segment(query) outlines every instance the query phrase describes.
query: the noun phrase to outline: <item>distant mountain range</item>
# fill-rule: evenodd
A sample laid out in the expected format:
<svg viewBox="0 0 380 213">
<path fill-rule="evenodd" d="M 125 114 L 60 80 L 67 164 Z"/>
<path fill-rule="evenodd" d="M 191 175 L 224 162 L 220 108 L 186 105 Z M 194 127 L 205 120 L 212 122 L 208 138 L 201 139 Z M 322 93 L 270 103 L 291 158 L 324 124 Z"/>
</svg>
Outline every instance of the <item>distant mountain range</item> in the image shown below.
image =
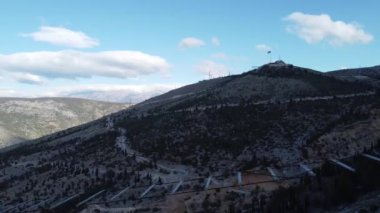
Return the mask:
<svg viewBox="0 0 380 213">
<path fill-rule="evenodd" d="M 74 98 L 41 98 L 35 99 L 13 98 L 0 98 L 0 148 L 14 144 L 26 140 L 33 139 L 75 126 L 92 121 L 106 115 L 126 108 L 126 104 L 111 103 L 96 101 Z"/>
</svg>

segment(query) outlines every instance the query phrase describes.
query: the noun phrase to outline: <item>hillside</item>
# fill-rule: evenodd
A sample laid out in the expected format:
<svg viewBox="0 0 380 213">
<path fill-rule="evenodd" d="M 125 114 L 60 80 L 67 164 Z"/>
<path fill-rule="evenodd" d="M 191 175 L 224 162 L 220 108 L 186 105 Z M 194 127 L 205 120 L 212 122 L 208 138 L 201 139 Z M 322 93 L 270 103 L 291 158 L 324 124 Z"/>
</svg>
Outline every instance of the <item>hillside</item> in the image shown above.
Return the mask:
<svg viewBox="0 0 380 213">
<path fill-rule="evenodd" d="M 147 110 L 151 109 L 158 110 L 177 109 L 199 105 L 227 104 L 232 103 L 247 102 L 276 101 L 287 100 L 292 98 L 330 96 L 340 94 L 349 94 L 371 90 L 371 87 L 364 84 L 343 81 L 336 78 L 317 71 L 287 64 L 281 61 L 278 61 L 273 63 L 264 65 L 254 70 L 249 71 L 242 74 L 213 79 L 186 86 L 153 98 L 136 105 L 137 109 Z"/>
<path fill-rule="evenodd" d="M 34 99 L 12 98 L 0 98 L 0 148 L 14 144 L 24 140 L 33 139 L 62 130 L 85 123 L 92 121 L 110 113 L 118 111 L 125 108 L 126 106 L 122 104 L 110 103 L 87 100 L 83 99 L 69 98 L 44 98 Z"/>
<path fill-rule="evenodd" d="M 352 69 L 347 69 L 339 70 L 328 72 L 328 74 L 344 80 L 354 81 L 358 81 L 366 83 L 376 87 L 380 88 L 380 66 L 375 66 L 371 67 L 368 67 Z"/>
<path fill-rule="evenodd" d="M 362 153 L 376 153 L 379 147 L 380 136 L 378 132 L 380 105 L 380 96 L 370 85 L 354 81 L 347 81 L 316 71 L 288 64 L 278 61 L 241 74 L 203 81 L 177 89 L 91 122 L 46 136 L 0 154 L 0 197 L 3 206 L 11 212 L 30 211 L 49 209 L 61 212 L 74 211 L 104 211 L 189 212 L 221 212 L 254 208 L 254 200 L 259 199 L 261 212 L 278 206 L 265 204 L 273 202 L 271 193 L 280 187 L 287 187 L 299 184 L 304 185 L 311 171 L 319 171 L 321 166 L 330 165 L 326 159 L 350 159 Z M 323 179 L 331 185 L 339 176 L 324 175 Z M 331 204 L 325 199 L 329 208 L 341 204 L 342 198 Z M 323 193 L 334 196 L 329 187 L 323 187 Z M 371 186 L 360 193 L 376 189 L 377 185 Z M 316 207 L 326 211 L 326 207 L 320 203 Z M 360 171 L 363 176 L 369 172 L 365 168 Z M 304 199 L 303 195 L 296 199 Z"/>
</svg>

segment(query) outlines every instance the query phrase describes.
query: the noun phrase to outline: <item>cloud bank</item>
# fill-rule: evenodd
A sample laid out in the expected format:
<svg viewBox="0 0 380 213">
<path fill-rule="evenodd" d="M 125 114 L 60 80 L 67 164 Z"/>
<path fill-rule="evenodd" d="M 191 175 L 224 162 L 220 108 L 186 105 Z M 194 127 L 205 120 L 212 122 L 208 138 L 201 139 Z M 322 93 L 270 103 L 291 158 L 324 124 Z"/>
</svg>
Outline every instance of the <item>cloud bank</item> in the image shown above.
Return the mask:
<svg viewBox="0 0 380 213">
<path fill-rule="evenodd" d="M 22 36 L 31 38 L 36 41 L 49 43 L 50 44 L 67 47 L 76 48 L 90 48 L 98 46 L 99 42 L 95 39 L 90 37 L 84 33 L 79 31 L 75 31 L 62 27 L 42 26 L 38 31 L 30 33 L 23 34 Z"/>
<path fill-rule="evenodd" d="M 316 43 L 325 40 L 330 44 L 336 46 L 340 46 L 346 44 L 352 44 L 356 43 L 367 44 L 371 42 L 374 39 L 372 35 L 364 31 L 362 27 L 357 24 L 351 23 L 346 23 L 342 21 L 336 21 L 332 20 L 330 16 L 326 14 L 316 15 L 307 14 L 300 12 L 294 12 L 286 17 L 284 20 L 292 23 L 287 28 L 288 32 L 293 33 L 308 43 Z"/>
<path fill-rule="evenodd" d="M 188 38 L 184 38 L 179 42 L 178 46 L 182 48 L 189 48 L 196 47 L 200 47 L 205 45 L 205 42 L 203 40 L 193 37 L 186 37 Z"/>
<path fill-rule="evenodd" d="M 214 78 L 216 77 L 220 77 L 228 75 L 230 73 L 230 69 L 226 66 L 224 64 L 216 63 L 212 61 L 208 60 L 204 60 L 206 61 L 203 61 L 196 66 L 196 70 L 206 76 L 212 75 L 210 76 Z"/>
<path fill-rule="evenodd" d="M 273 49 L 269 46 L 265 44 L 259 44 L 255 46 L 256 50 L 258 50 L 258 51 L 267 53 L 267 52 L 272 50 Z"/>
<path fill-rule="evenodd" d="M 0 88 L 0 97 L 13 97 L 16 92 L 15 90 L 8 89 L 4 89 Z"/>
<path fill-rule="evenodd" d="M 18 82 L 28 84 L 36 85 L 40 85 L 44 83 L 43 79 L 39 76 L 27 73 L 17 73 L 13 75 L 13 78 Z"/>
<path fill-rule="evenodd" d="M 179 84 L 161 84 L 127 85 L 118 85 L 98 84 L 93 85 L 85 85 L 79 86 L 72 88 L 62 88 L 57 90 L 52 96 L 58 96 L 73 97 L 90 99 L 95 100 L 116 102 L 125 103 L 138 103 L 155 96 L 162 94 L 183 85 Z"/>
<path fill-rule="evenodd" d="M 170 67 L 167 61 L 163 58 L 136 51 L 115 51 L 93 52 L 86 52 L 70 50 L 65 50 L 56 52 L 50 51 L 24 52 L 6 55 L 0 55 L 0 70 L 15 73 L 28 73 L 37 76 L 42 76 L 48 78 L 69 78 L 74 79 L 79 77 L 84 78 L 89 78 L 93 76 L 99 76 L 119 78 L 132 78 L 142 75 L 146 75 L 158 73 L 166 73 Z"/>
</svg>

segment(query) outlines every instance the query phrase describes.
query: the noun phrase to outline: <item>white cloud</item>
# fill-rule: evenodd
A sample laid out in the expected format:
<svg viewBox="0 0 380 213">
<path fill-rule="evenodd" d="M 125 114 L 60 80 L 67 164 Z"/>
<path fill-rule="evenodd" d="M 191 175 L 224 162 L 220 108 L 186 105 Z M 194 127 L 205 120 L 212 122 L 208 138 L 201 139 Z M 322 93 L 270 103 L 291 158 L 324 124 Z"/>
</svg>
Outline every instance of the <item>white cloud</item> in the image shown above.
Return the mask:
<svg viewBox="0 0 380 213">
<path fill-rule="evenodd" d="M 40 85 L 44 83 L 43 79 L 39 76 L 28 73 L 17 73 L 13 75 L 13 78 L 17 81 L 21 83 L 29 84 Z"/>
<path fill-rule="evenodd" d="M 223 53 L 214 53 L 216 54 L 212 54 L 211 57 L 217 59 L 227 59 L 227 55 Z"/>
<path fill-rule="evenodd" d="M 15 90 L 5 89 L 1 89 L 0 87 L 0 97 L 12 97 L 16 92 Z"/>
<path fill-rule="evenodd" d="M 188 37 L 183 39 L 179 42 L 178 46 L 182 48 L 183 48 L 200 47 L 205 45 L 205 42 L 203 40 L 193 37 Z"/>
<path fill-rule="evenodd" d="M 127 103 L 131 101 L 133 103 L 138 103 L 155 96 L 160 95 L 171 90 L 184 86 L 183 84 L 175 83 L 171 83 L 167 84 L 137 84 L 131 85 L 109 84 L 82 84 L 50 87 L 47 85 L 42 89 L 33 89 L 29 90 L 21 89 L 10 89 L 0 88 L 0 97 L 20 97 L 27 98 L 50 97 L 72 97 L 81 98 L 104 101 Z"/>
<path fill-rule="evenodd" d="M 220 46 L 221 45 L 220 40 L 218 37 L 214 37 L 211 39 L 211 43 L 215 46 Z"/>
<path fill-rule="evenodd" d="M 336 21 L 332 20 L 330 16 L 326 14 L 317 15 L 305 14 L 301 12 L 295 12 L 283 19 L 292 23 L 292 25 L 288 26 L 287 29 L 290 32 L 298 35 L 302 39 L 309 43 L 316 43 L 324 40 L 328 41 L 332 45 L 337 46 L 345 44 L 361 43 L 364 44 L 370 43 L 374 39 L 372 35 L 364 31 L 360 25 L 353 23 L 346 23 L 342 21 Z"/>
<path fill-rule="evenodd" d="M 73 97 L 82 98 L 105 101 L 118 102 L 128 102 L 137 103 L 161 94 L 184 85 L 180 84 L 155 84 L 133 85 L 95 84 L 91 84 L 89 85 L 81 85 L 55 88 L 51 91 L 42 95 L 42 96 L 59 97 Z"/>
<path fill-rule="evenodd" d="M 230 73 L 230 69 L 226 66 L 223 64 L 216 63 L 212 61 L 206 60 L 196 66 L 196 70 L 201 73 L 207 76 L 211 75 L 211 77 L 220 77 L 228 75 Z"/>
<path fill-rule="evenodd" d="M 68 50 L 54 52 L 50 51 L 30 52 L 25 52 L 6 55 L 0 55 L 0 70 L 11 72 L 28 73 L 49 78 L 76 78 L 80 77 L 87 78 L 94 76 L 100 76 L 120 78 L 132 78 L 141 75 L 147 75 L 157 73 L 166 73 L 171 66 L 163 58 L 136 51 L 115 51 L 93 52 L 85 52 Z"/>
<path fill-rule="evenodd" d="M 62 27 L 42 26 L 38 31 L 30 33 L 24 34 L 22 35 L 26 37 L 30 37 L 36 41 L 49 43 L 55 45 L 76 48 L 89 48 L 94 47 L 99 45 L 99 42 L 95 39 L 90 37 L 84 33 L 79 31 L 75 31 Z"/>
<path fill-rule="evenodd" d="M 269 46 L 265 44 L 259 44 L 255 46 L 256 50 L 267 53 L 267 52 L 272 50 L 273 49 Z"/>
<path fill-rule="evenodd" d="M 248 61 L 249 59 L 248 57 L 242 56 L 238 56 L 228 55 L 222 52 L 218 52 L 220 53 L 215 53 L 209 56 L 212 58 L 218 60 L 222 60 L 226 61 L 237 62 Z"/>
</svg>

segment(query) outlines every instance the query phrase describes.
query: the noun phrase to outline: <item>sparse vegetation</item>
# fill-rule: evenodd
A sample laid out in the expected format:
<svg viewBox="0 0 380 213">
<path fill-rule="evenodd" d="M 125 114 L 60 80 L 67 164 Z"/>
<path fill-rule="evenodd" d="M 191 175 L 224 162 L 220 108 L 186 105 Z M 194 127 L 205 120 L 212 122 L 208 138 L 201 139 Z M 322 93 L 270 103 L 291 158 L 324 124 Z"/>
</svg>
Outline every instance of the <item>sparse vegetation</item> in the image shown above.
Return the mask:
<svg viewBox="0 0 380 213">
<path fill-rule="evenodd" d="M 59 211 L 106 208 L 136 208 L 143 212 L 167 212 L 173 209 L 198 212 L 306 212 L 310 210 L 333 210 L 337 205 L 355 202 L 361 196 L 380 187 L 377 180 L 380 176 L 377 164 L 367 162 L 358 154 L 377 151 L 380 138 L 378 131 L 380 104 L 380 98 L 371 87 L 361 83 L 345 81 L 310 70 L 289 65 L 281 64 L 275 68 L 265 66 L 241 75 L 214 79 L 187 86 L 139 104 L 128 110 L 122 111 L 84 125 L 62 131 L 21 146 L 0 153 L 0 199 L 3 205 L 15 212 L 30 211 Z M 323 164 L 326 158 L 343 159 L 356 168 L 360 168 L 356 174 L 341 172 L 331 164 Z M 300 161 L 314 169 L 316 177 L 305 176 L 305 169 L 300 167 Z M 378 208 L 372 205 L 370 209 Z"/>
</svg>

